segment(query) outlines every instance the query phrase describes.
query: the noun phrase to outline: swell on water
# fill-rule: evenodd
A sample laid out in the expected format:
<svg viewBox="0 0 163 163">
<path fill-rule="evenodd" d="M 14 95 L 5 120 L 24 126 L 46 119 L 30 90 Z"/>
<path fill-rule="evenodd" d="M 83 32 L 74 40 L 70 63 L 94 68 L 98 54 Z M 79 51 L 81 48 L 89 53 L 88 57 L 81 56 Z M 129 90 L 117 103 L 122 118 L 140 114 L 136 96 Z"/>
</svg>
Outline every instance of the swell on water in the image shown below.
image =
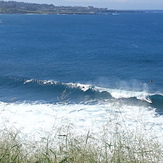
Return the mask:
<svg viewBox="0 0 163 163">
<path fill-rule="evenodd" d="M 163 122 L 162 115 L 159 115 L 157 110 L 160 106 L 160 114 L 161 112 L 163 96 L 160 94 L 150 94 L 146 92 L 138 92 L 115 89 L 111 89 L 89 84 L 71 83 L 58 82 L 51 80 L 41 80 L 12 77 L 1 77 L 0 84 L 1 89 L 0 110 L 0 126 L 2 130 L 6 128 L 10 130 L 15 128 L 22 131 L 21 132 L 25 135 L 35 136 L 37 140 L 42 135 L 49 133 L 59 128 L 70 124 L 74 124 L 74 129 L 76 133 L 87 132 L 91 130 L 95 133 L 99 133 L 100 129 L 109 122 L 113 124 L 120 124 L 124 130 L 129 129 L 135 130 L 138 126 L 145 125 L 153 131 L 160 139 L 162 141 Z M 11 101 L 7 100 L 8 97 L 16 97 Z M 6 99 L 2 98 L 5 94 Z M 148 101 L 152 99 L 152 103 Z"/>
<path fill-rule="evenodd" d="M 123 102 L 127 104 L 131 104 L 135 105 L 139 104 L 144 105 L 148 105 L 157 109 L 159 113 L 163 113 L 163 95 L 160 93 L 155 93 L 151 94 L 145 91 L 135 91 L 119 89 L 114 89 L 106 88 L 89 84 L 73 83 L 69 83 L 59 82 L 51 80 L 44 80 L 30 79 L 14 77 L 0 77 L 1 96 L 3 96 L 0 100 L 6 102 L 10 100 L 8 99 L 13 99 L 13 101 L 32 101 L 30 102 L 39 101 L 43 101 L 47 103 L 57 103 L 61 102 L 74 103 L 86 103 L 92 101 L 96 103 L 100 101 L 109 100 L 117 100 Z"/>
</svg>

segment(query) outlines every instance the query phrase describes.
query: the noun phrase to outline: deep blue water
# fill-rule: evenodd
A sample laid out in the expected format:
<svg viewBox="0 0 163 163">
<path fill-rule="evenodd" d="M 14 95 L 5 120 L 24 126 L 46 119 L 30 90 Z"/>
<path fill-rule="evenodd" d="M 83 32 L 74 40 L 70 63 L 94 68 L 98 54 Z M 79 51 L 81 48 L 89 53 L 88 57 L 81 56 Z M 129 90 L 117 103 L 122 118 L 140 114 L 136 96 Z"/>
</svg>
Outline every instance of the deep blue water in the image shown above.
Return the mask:
<svg viewBox="0 0 163 163">
<path fill-rule="evenodd" d="M 149 97 L 152 101 L 152 107 L 157 108 L 160 113 L 163 111 L 163 13 L 137 13 L 131 14 L 127 14 L 120 14 L 115 16 L 111 15 L 0 15 L 0 101 L 4 102 L 31 101 L 41 101 L 49 103 L 55 103 L 65 90 L 69 95 L 72 102 L 79 103 L 84 101 L 95 100 L 96 102 L 100 100 L 114 98 L 108 89 L 119 90 L 125 90 L 135 92 L 147 92 Z M 136 95 L 127 100 L 134 103 L 141 102 Z M 99 91 L 96 87 L 105 88 L 103 91 Z"/>
</svg>

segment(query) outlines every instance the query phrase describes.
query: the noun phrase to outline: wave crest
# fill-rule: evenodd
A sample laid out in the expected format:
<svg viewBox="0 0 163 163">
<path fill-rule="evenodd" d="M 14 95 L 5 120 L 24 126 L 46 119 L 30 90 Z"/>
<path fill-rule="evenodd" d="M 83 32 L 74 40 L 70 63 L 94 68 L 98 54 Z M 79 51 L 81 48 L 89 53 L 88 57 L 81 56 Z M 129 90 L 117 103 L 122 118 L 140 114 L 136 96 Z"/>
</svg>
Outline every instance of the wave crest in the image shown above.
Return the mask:
<svg viewBox="0 0 163 163">
<path fill-rule="evenodd" d="M 0 80 L 1 87 L 6 88 L 6 90 L 10 92 L 11 96 L 10 98 L 13 98 L 18 101 L 26 100 L 27 101 L 43 101 L 53 103 L 55 103 L 63 101 L 67 101 L 70 103 L 75 103 L 88 102 L 92 101 L 99 102 L 103 100 L 120 100 L 126 103 L 136 105 L 137 103 L 142 104 L 147 104 L 154 107 L 160 109 L 158 110 L 163 110 L 163 95 L 158 93 L 152 94 L 147 93 L 149 92 L 143 91 L 139 91 L 141 92 L 128 90 L 118 89 L 114 89 L 106 88 L 89 84 L 73 83 L 69 83 L 59 82 L 51 80 L 45 80 L 29 79 L 13 77 L 1 77 Z"/>
</svg>

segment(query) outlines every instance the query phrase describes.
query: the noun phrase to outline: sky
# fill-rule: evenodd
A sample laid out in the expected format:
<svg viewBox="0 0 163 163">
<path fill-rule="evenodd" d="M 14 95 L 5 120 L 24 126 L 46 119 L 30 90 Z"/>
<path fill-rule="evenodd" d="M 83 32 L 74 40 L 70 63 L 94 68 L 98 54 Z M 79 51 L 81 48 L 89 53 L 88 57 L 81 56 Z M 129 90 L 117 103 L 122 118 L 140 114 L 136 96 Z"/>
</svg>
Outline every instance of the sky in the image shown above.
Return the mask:
<svg viewBox="0 0 163 163">
<path fill-rule="evenodd" d="M 22 2 L 37 3 L 52 4 L 58 6 L 90 6 L 106 8 L 111 9 L 120 9 L 124 10 L 128 9 L 137 10 L 137 9 L 141 10 L 145 9 L 150 10 L 163 10 L 163 0 L 12 0 L 15 1 Z"/>
</svg>

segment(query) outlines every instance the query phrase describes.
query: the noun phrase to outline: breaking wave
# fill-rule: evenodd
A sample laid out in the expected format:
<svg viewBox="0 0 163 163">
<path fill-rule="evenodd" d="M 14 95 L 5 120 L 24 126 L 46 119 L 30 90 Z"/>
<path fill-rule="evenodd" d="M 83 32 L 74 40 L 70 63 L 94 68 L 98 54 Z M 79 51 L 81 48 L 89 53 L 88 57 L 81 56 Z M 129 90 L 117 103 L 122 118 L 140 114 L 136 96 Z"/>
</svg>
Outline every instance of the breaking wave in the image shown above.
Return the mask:
<svg viewBox="0 0 163 163">
<path fill-rule="evenodd" d="M 161 94 L 151 94 L 144 92 L 129 91 L 120 89 L 110 89 L 89 84 L 71 83 L 58 82 L 51 80 L 41 80 L 12 77 L 1 77 L 0 84 L 1 91 L 0 102 L 0 125 L 1 129 L 6 128 L 10 129 L 11 128 L 21 129 L 24 134 L 32 135 L 31 133 L 39 137 L 39 133 L 43 134 L 48 132 L 50 133 L 53 128 L 58 128 L 70 123 L 75 125 L 75 131 L 79 133 L 87 131 L 90 129 L 96 133 L 100 127 L 110 120 L 116 123 L 123 124 L 125 118 L 125 126 L 134 130 L 142 119 L 143 123 L 153 128 L 153 130 L 163 143 L 162 136 L 163 123 L 162 119 L 163 97 Z M 6 100 L 10 97 L 13 100 Z"/>
<path fill-rule="evenodd" d="M 24 101 L 31 102 L 38 101 L 48 103 L 58 103 L 62 102 L 69 103 L 77 103 L 75 104 L 83 103 L 87 103 L 91 101 L 93 104 L 108 100 L 113 100 L 120 101 L 127 104 L 134 105 L 147 105 L 156 108 L 159 113 L 163 113 L 163 95 L 160 93 L 151 94 L 145 91 L 135 91 L 119 89 L 114 89 L 106 88 L 89 84 L 71 83 L 67 83 L 50 80 L 42 80 L 30 79 L 14 77 L 0 77 L 0 83 L 1 89 L 4 93 L 1 93 L 1 101 L 7 102 L 12 100 L 14 102 L 19 101 Z"/>
</svg>

